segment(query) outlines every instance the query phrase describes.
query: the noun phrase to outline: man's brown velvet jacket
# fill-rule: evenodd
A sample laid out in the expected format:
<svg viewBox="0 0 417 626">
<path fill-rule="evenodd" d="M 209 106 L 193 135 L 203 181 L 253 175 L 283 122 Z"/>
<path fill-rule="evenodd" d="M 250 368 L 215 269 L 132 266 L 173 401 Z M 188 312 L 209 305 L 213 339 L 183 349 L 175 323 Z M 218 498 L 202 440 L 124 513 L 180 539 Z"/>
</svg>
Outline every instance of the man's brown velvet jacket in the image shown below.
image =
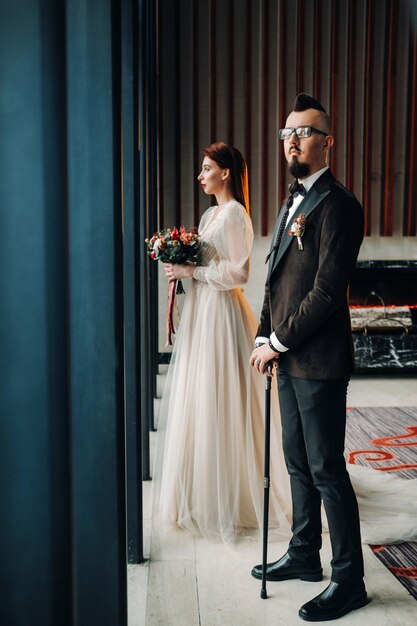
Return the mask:
<svg viewBox="0 0 417 626">
<path fill-rule="evenodd" d="M 258 336 L 269 336 L 274 330 L 278 339 L 289 350 L 279 355 L 279 364 L 289 375 L 306 379 L 349 379 L 353 368 L 353 346 L 347 296 L 349 282 L 353 272 L 364 233 L 363 209 L 355 196 L 334 178 L 330 170 L 326 170 L 309 191 L 295 212 L 285 229 L 278 253 L 273 253 L 270 259 Z M 296 237 L 288 234 L 294 219 L 302 213 L 307 217 L 302 240 L 303 250 L 299 250 Z M 280 220 L 278 219 L 272 242 L 274 242 Z M 282 215 L 285 209 L 285 202 L 279 214 Z"/>
</svg>

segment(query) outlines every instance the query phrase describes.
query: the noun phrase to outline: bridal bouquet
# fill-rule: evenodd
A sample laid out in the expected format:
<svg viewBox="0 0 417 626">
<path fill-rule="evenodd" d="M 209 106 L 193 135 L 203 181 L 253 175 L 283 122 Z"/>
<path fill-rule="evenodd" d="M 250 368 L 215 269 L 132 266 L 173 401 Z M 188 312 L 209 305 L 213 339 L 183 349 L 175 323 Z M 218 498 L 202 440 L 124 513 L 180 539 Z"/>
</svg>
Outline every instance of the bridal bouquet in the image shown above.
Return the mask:
<svg viewBox="0 0 417 626">
<path fill-rule="evenodd" d="M 175 227 L 173 229 L 165 228 L 155 233 L 150 239 L 146 239 L 147 248 L 147 252 L 151 259 L 165 263 L 172 263 L 177 264 L 192 263 L 196 264 L 198 262 L 200 250 L 200 238 L 195 227 L 187 231 L 183 225 L 179 230 Z M 167 344 L 172 345 L 172 334 L 176 334 L 173 322 L 173 312 L 175 304 L 175 298 L 176 294 L 185 293 L 181 281 L 176 280 L 169 282 L 167 314 Z"/>
<path fill-rule="evenodd" d="M 188 231 L 182 225 L 179 230 L 175 227 L 172 229 L 164 229 L 156 233 L 149 239 L 145 240 L 148 247 L 148 253 L 153 260 L 158 260 L 167 263 L 173 263 L 182 264 L 188 262 L 197 263 L 200 245 L 200 238 L 196 231 L 196 227 Z"/>
</svg>

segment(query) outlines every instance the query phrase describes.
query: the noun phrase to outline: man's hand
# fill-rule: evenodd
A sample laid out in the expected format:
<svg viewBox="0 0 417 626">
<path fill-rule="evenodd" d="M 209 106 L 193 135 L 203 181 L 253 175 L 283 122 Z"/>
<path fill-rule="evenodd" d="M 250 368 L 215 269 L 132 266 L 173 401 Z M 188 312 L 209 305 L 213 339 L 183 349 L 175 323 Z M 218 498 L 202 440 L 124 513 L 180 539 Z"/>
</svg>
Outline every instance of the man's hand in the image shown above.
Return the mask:
<svg viewBox="0 0 417 626">
<path fill-rule="evenodd" d="M 251 366 L 256 368 L 259 373 L 263 374 L 267 373 L 268 375 L 273 376 L 272 371 L 268 373 L 267 367 L 269 363 L 275 366 L 278 364 L 278 360 L 279 354 L 271 349 L 267 342 L 261 346 L 254 349 L 250 358 L 249 362 Z"/>
</svg>

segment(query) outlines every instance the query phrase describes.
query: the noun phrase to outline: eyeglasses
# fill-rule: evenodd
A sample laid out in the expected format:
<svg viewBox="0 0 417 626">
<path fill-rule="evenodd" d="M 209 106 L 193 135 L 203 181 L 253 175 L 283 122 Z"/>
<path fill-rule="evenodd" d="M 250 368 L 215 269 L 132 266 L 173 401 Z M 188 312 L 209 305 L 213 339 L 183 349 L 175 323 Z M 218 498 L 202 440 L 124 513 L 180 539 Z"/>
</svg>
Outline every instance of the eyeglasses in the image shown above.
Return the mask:
<svg viewBox="0 0 417 626">
<path fill-rule="evenodd" d="M 290 139 L 294 131 L 299 139 L 311 137 L 312 131 L 326 136 L 328 134 L 320 130 L 311 126 L 305 125 L 295 128 L 287 128 L 279 129 L 279 138 L 282 140 L 286 140 Z"/>
</svg>

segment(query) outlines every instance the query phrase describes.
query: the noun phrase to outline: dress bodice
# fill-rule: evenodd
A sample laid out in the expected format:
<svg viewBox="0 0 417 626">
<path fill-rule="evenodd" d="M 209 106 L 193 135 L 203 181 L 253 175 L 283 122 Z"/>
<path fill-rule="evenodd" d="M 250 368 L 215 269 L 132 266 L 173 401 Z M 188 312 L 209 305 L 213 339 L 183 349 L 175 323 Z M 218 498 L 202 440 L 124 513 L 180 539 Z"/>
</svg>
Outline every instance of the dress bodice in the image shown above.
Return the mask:
<svg viewBox="0 0 417 626">
<path fill-rule="evenodd" d="M 234 200 L 221 207 L 214 206 L 208 209 L 202 216 L 198 230 L 202 241 L 202 250 L 200 263 L 194 274 L 195 278 L 218 290 L 229 290 L 243 285 L 248 281 L 249 257 L 253 241 L 253 232 L 252 223 L 244 207 Z"/>
</svg>

